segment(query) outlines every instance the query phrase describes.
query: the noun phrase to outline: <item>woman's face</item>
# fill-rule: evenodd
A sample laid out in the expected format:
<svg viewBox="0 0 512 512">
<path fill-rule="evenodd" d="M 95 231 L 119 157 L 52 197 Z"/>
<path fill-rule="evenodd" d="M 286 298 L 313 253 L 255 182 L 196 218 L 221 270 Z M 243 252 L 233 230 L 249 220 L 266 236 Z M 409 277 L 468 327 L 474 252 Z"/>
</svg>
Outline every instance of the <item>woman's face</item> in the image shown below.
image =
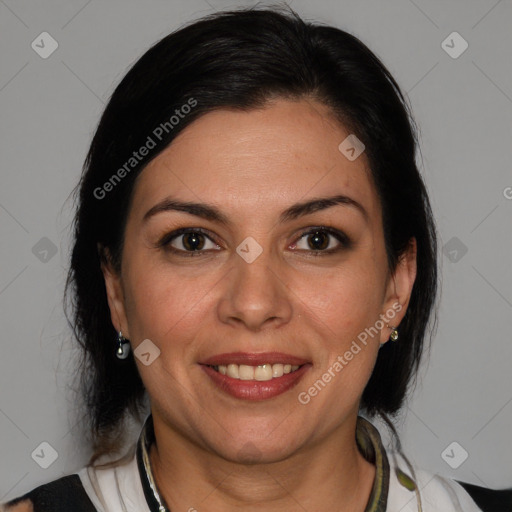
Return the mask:
<svg viewBox="0 0 512 512">
<path fill-rule="evenodd" d="M 153 410 L 180 436 L 229 460 L 278 460 L 325 438 L 357 415 L 360 398 L 372 371 L 380 343 L 387 341 L 391 330 L 385 324 L 398 325 L 406 310 L 415 275 L 414 245 L 393 276 L 388 271 L 379 201 L 370 177 L 366 155 L 350 160 L 337 148 L 350 133 L 331 118 L 326 107 L 316 102 L 277 100 L 262 109 L 245 112 L 223 110 L 204 115 L 184 130 L 138 177 L 126 226 L 121 275 L 116 275 L 104 267 L 113 322 L 135 349 L 145 340 L 136 363 L 151 400 Z M 302 206 L 307 203 L 344 195 L 344 200 Z M 188 203 L 190 208 L 173 209 L 173 202 Z M 188 234 L 171 234 L 180 229 L 188 229 Z"/>
</svg>

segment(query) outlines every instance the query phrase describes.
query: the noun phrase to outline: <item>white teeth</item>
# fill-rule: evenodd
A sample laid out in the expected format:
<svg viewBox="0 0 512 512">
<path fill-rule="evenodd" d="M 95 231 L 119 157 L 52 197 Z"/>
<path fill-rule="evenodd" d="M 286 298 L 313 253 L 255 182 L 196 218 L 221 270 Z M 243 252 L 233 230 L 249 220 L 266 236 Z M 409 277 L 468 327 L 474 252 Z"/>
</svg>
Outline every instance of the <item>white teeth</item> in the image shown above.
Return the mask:
<svg viewBox="0 0 512 512">
<path fill-rule="evenodd" d="M 258 381 L 267 381 L 272 379 L 273 372 L 272 369 L 272 365 L 268 364 L 264 364 L 266 365 L 259 366 L 255 368 L 254 373 L 254 379 Z"/>
<path fill-rule="evenodd" d="M 299 368 L 299 365 L 281 364 L 265 364 L 256 366 L 244 365 L 231 364 L 227 365 L 219 365 L 214 367 L 218 372 L 229 377 L 241 380 L 246 380 L 267 381 L 272 379 L 281 377 L 285 374 L 295 371 Z"/>
<path fill-rule="evenodd" d="M 239 366 L 235 364 L 229 364 L 227 367 L 227 375 L 230 377 L 238 379 L 239 377 Z"/>
<path fill-rule="evenodd" d="M 239 365 L 239 379 L 242 380 L 254 380 L 254 367 L 246 365 Z"/>
<path fill-rule="evenodd" d="M 280 377 L 284 374 L 283 369 L 283 364 L 274 364 L 273 366 L 272 364 L 273 376 L 274 377 Z"/>
</svg>

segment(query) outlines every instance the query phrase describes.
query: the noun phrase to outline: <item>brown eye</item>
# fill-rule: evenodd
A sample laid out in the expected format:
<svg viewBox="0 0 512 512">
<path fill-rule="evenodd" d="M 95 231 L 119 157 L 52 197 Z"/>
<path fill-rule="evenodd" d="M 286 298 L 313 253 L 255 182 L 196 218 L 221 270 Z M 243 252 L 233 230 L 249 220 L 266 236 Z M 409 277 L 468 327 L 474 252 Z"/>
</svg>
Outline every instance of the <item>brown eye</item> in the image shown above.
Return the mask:
<svg viewBox="0 0 512 512">
<path fill-rule="evenodd" d="M 200 254 L 209 250 L 213 250 L 220 249 L 220 246 L 213 241 L 210 236 L 204 233 L 199 228 L 184 228 L 172 232 L 164 236 L 158 244 L 159 247 L 163 247 L 174 253 L 180 253 L 184 255 L 189 255 Z"/>
<path fill-rule="evenodd" d="M 307 231 L 302 234 L 296 243 L 293 244 L 293 248 L 303 250 L 315 254 L 325 253 L 327 254 L 336 252 L 344 248 L 350 248 L 351 244 L 350 240 L 345 234 L 338 230 L 322 228 L 315 228 Z"/>
<path fill-rule="evenodd" d="M 319 231 L 308 235 L 307 240 L 309 247 L 313 250 L 322 250 L 327 248 L 329 244 L 329 235 L 327 233 Z"/>
<path fill-rule="evenodd" d="M 202 234 L 196 233 L 187 233 L 182 236 L 182 244 L 185 249 L 191 251 L 200 250 L 204 247 L 205 243 L 205 238 Z"/>
</svg>

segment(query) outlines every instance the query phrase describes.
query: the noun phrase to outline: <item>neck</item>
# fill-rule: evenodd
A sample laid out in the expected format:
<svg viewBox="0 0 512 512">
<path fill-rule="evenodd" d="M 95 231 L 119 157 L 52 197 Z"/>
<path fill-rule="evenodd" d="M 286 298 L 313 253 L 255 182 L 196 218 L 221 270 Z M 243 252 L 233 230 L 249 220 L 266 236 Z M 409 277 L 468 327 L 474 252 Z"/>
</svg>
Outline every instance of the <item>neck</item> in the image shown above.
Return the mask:
<svg viewBox="0 0 512 512">
<path fill-rule="evenodd" d="M 229 461 L 199 446 L 166 425 L 158 416 L 153 416 L 156 441 L 150 448 L 151 469 L 159 491 L 171 510 L 207 510 L 211 512 L 229 512 L 244 508 L 244 512 L 265 511 L 327 510 L 365 512 L 375 476 L 375 466 L 363 458 L 355 441 L 356 416 L 334 431 L 320 444 L 310 448 L 299 450 L 287 459 L 271 463 L 247 465 Z"/>
</svg>

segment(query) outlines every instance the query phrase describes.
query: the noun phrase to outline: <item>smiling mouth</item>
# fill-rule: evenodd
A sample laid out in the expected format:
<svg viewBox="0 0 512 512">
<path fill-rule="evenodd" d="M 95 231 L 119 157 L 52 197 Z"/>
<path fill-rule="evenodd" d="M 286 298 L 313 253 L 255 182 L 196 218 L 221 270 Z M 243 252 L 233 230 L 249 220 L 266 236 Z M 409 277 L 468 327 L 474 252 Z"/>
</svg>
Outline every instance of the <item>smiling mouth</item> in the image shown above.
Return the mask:
<svg viewBox="0 0 512 512">
<path fill-rule="evenodd" d="M 292 373 L 298 370 L 302 365 L 280 364 L 281 363 L 272 364 L 271 363 L 254 366 L 241 364 L 215 365 L 206 365 L 219 373 L 234 379 L 249 381 L 268 381 L 282 377 L 284 375 Z"/>
</svg>

